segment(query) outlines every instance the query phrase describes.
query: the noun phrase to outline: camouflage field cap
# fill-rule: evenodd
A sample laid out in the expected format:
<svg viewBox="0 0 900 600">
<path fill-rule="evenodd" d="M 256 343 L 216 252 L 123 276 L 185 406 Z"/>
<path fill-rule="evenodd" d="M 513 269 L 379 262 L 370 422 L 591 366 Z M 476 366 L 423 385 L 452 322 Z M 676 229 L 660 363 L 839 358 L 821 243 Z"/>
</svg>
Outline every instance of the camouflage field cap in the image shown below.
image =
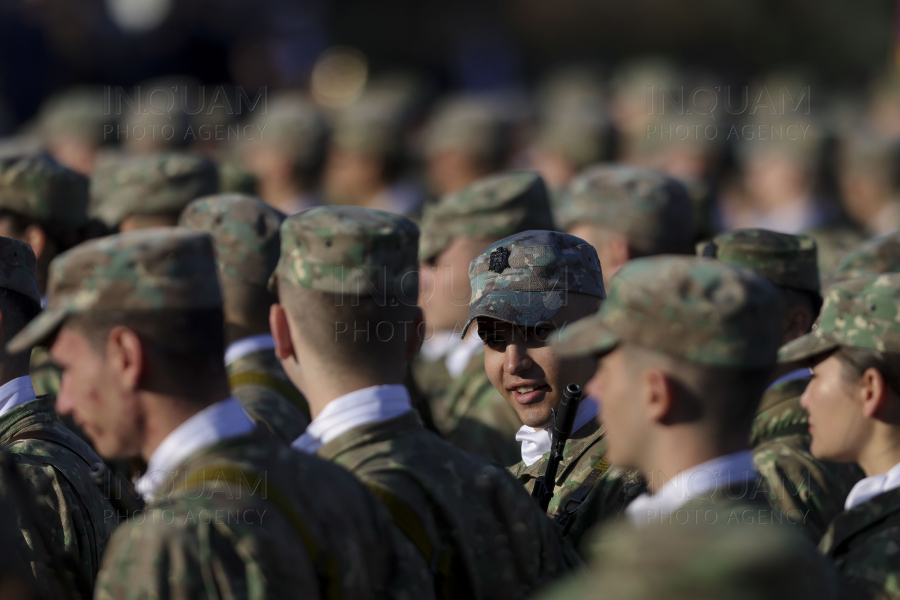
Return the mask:
<svg viewBox="0 0 900 600">
<path fill-rule="evenodd" d="M 336 124 L 332 140 L 333 145 L 344 150 L 378 156 L 395 154 L 401 150 L 403 126 L 402 116 L 395 104 L 376 97 L 363 97 L 344 109 Z"/>
<path fill-rule="evenodd" d="M 873 239 L 865 243 L 856 250 L 845 255 L 831 277 L 832 281 L 840 281 L 872 275 L 887 273 L 900 273 L 900 232 L 896 232 Z"/>
<path fill-rule="evenodd" d="M 434 155 L 445 151 L 454 150 L 470 153 L 483 158 L 490 158 L 503 151 L 506 140 L 506 126 L 494 103 L 486 97 L 475 95 L 464 95 L 444 99 L 435 109 L 430 117 L 424 133 L 424 150 L 427 155 Z"/>
<path fill-rule="evenodd" d="M 67 317 L 77 314 L 112 310 L 151 311 L 166 309 L 188 309 L 221 308 L 223 302 L 215 267 L 215 254 L 212 240 L 207 234 L 180 228 L 158 228 L 130 232 L 91 240 L 59 255 L 50 264 L 48 284 L 48 302 L 45 309 L 7 344 L 8 352 L 15 353 L 36 345 L 55 333 Z"/>
<path fill-rule="evenodd" d="M 8 237 L 0 237 L 0 288 L 7 289 L 23 295 L 40 304 L 41 298 L 36 276 L 36 257 L 31 247 L 25 243 Z"/>
<path fill-rule="evenodd" d="M 812 238 L 802 235 L 793 235 L 761 229 L 747 229 L 727 232 L 714 237 L 712 241 L 704 242 L 697 245 L 697 255 L 714 258 L 727 263 L 750 268 L 762 275 L 778 286 L 818 293 L 820 289 L 820 281 L 817 263 L 817 244 Z"/>
<path fill-rule="evenodd" d="M 647 253 L 691 253 L 694 239 L 691 198 L 683 184 L 652 169 L 616 164 L 601 164 L 587 169 L 574 178 L 568 188 L 568 199 L 559 205 L 556 217 L 560 229 L 567 230 L 580 223 L 598 225 L 623 234 L 634 248 Z"/>
<path fill-rule="evenodd" d="M 33 219 L 40 223 L 59 228 L 76 229 L 86 224 L 88 220 L 89 181 L 86 177 L 61 165 L 45 153 L 39 152 L 25 155 L 16 155 L 0 158 L 0 209 L 5 209 Z"/>
<path fill-rule="evenodd" d="M 236 280 L 265 287 L 278 262 L 280 250 L 280 227 L 285 218 L 284 214 L 255 198 L 240 194 L 220 194 L 197 199 L 189 204 L 179 219 L 179 226 L 206 232 L 212 236 L 215 246 L 219 272 Z"/>
<path fill-rule="evenodd" d="M 843 346 L 885 352 L 900 352 L 900 274 L 891 273 L 870 276 L 840 282 L 828 289 L 821 313 L 812 332 L 784 345 L 779 352 L 779 362 L 784 363 L 812 360 L 817 356 Z"/>
<path fill-rule="evenodd" d="M 572 235 L 549 231 L 528 231 L 505 238 L 493 244 L 471 263 L 469 273 L 472 292 L 469 316 L 460 336 L 465 337 L 468 327 L 477 317 L 489 317 L 525 327 L 534 327 L 551 320 L 566 302 L 568 292 L 581 293 L 605 299 L 605 293 L 600 263 L 595 249 L 585 241 Z"/>
<path fill-rule="evenodd" d="M 461 237 L 489 240 L 503 238 L 522 231 L 554 229 L 549 195 L 543 179 L 534 171 L 513 171 L 487 177 L 477 181 L 462 191 L 444 196 L 434 205 L 426 209 L 422 222 L 422 235 L 419 250 L 420 260 L 425 261 L 433 259 L 449 246 L 454 239 Z"/>
<path fill-rule="evenodd" d="M 273 145 L 292 155 L 296 164 L 309 165 L 319 163 L 325 150 L 328 129 L 325 119 L 318 109 L 303 95 L 288 92 L 279 94 L 270 99 L 264 110 L 256 111 L 252 117 L 251 124 L 256 126 L 251 144 Z"/>
<path fill-rule="evenodd" d="M 780 319 L 772 317 L 782 311 L 780 293 L 772 284 L 751 270 L 700 257 L 662 256 L 630 260 L 611 281 L 607 299 L 597 315 L 579 321 L 560 334 L 556 349 L 563 356 L 601 355 L 613 350 L 619 343 L 626 342 L 698 364 L 727 367 L 772 367 L 782 338 Z"/>
<path fill-rule="evenodd" d="M 384 297 L 397 298 L 415 303 L 418 295 L 418 271 L 417 252 L 419 228 L 407 218 L 383 211 L 361 207 L 336 205 L 316 207 L 290 216 L 283 222 L 281 229 L 281 254 L 276 270 L 269 282 L 270 290 L 278 282 L 338 295 Z"/>
<path fill-rule="evenodd" d="M 215 164 L 205 157 L 183 152 L 167 152 L 148 155 L 130 156 L 118 156 L 99 163 L 91 181 L 91 215 L 99 219 L 110 227 L 117 227 L 126 216 L 134 215 L 179 214 L 192 199 L 218 193 L 218 174 Z"/>
</svg>

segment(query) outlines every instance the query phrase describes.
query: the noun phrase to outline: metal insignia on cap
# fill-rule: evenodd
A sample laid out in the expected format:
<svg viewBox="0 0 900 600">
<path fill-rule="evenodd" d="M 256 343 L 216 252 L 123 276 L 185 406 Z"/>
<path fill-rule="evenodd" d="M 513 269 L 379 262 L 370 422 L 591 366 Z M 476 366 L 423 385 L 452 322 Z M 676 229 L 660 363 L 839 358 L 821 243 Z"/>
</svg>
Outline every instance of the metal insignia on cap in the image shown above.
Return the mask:
<svg viewBox="0 0 900 600">
<path fill-rule="evenodd" d="M 499 247 L 491 252 L 490 257 L 489 269 L 494 272 L 501 273 L 510 266 L 508 260 L 511 252 L 505 247 Z"/>
</svg>

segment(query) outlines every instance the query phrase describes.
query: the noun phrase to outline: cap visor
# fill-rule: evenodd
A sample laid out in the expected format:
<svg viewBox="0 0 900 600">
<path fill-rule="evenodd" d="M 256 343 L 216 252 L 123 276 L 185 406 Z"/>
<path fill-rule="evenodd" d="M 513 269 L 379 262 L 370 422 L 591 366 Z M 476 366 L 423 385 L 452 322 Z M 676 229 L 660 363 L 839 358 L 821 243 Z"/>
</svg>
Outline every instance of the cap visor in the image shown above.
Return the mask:
<svg viewBox="0 0 900 600">
<path fill-rule="evenodd" d="M 835 349 L 839 347 L 840 343 L 830 336 L 819 334 L 812 332 L 788 343 L 781 347 L 778 354 L 778 364 L 789 364 L 809 361 L 817 356 Z"/>
<path fill-rule="evenodd" d="M 498 290 L 489 293 L 483 296 L 471 306 L 468 319 L 462 330 L 461 337 L 465 337 L 469 327 L 474 320 L 480 317 L 490 318 L 524 327 L 534 327 L 545 323 L 553 318 L 565 304 L 566 292 L 560 291 L 539 292 Z"/>
<path fill-rule="evenodd" d="M 621 341 L 619 336 L 604 326 L 601 319 L 595 314 L 578 321 L 562 330 L 554 343 L 553 348 L 558 356 L 565 358 L 571 358 L 585 356 L 595 356 L 605 354 L 613 350 Z"/>
<path fill-rule="evenodd" d="M 69 313 L 66 309 L 57 308 L 55 309 L 45 309 L 35 318 L 27 324 L 25 328 L 10 340 L 6 346 L 6 351 L 10 354 L 15 354 L 29 350 L 47 340 L 58 330 Z"/>
</svg>

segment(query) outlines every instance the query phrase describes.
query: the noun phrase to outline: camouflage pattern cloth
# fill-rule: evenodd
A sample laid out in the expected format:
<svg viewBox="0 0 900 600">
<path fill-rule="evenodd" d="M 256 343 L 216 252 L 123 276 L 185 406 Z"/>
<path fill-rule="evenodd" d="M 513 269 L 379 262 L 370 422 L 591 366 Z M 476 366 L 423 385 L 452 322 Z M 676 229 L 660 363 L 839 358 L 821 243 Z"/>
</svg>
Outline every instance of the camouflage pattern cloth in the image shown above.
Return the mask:
<svg viewBox="0 0 900 600">
<path fill-rule="evenodd" d="M 650 169 L 616 164 L 603 164 L 587 168 L 572 180 L 565 194 L 566 198 L 556 203 L 558 211 L 554 216 L 561 230 L 568 230 L 578 224 L 585 223 L 607 228 L 625 236 L 630 247 L 642 254 L 689 254 L 694 240 L 692 203 L 685 186 L 676 180 Z"/>
<path fill-rule="evenodd" d="M 113 508 L 92 480 L 91 466 L 102 461 L 91 448 L 64 426 L 55 413 L 53 397 L 41 397 L 17 407 L 0 417 L 0 446 L 9 453 L 36 500 L 33 510 L 43 541 L 57 558 L 48 557 L 35 540 L 26 534 L 21 556 L 27 557 L 39 586 L 48 597 L 58 597 L 52 587 L 56 578 L 69 589 L 72 598 L 90 599 L 107 541 L 118 524 Z M 65 572 L 59 573 L 59 564 L 65 565 Z"/>
<path fill-rule="evenodd" d="M 603 428 L 595 419 L 572 434 L 565 445 L 547 514 L 552 518 L 577 549 L 586 531 L 593 526 L 615 520 L 630 501 L 647 490 L 643 479 L 637 472 L 612 465 L 605 459 L 606 445 L 603 436 Z M 523 461 L 510 469 L 530 494 L 538 477 L 545 473 L 550 453 L 528 467 Z"/>
<path fill-rule="evenodd" d="M 483 599 L 523 598 L 543 584 L 561 575 L 576 559 L 566 552 L 553 526 L 544 516 L 534 502 L 508 473 L 448 444 L 424 429 L 416 414 L 410 412 L 398 417 L 355 428 L 319 448 L 318 455 L 347 469 L 365 483 L 388 507 L 398 525 L 436 566 L 435 582 L 439 597 Z"/>
<path fill-rule="evenodd" d="M 198 598 L 243 598 L 274 599 L 317 598 L 372 599 L 393 598 L 413 600 L 432 597 L 432 583 L 425 564 L 393 525 L 381 505 L 345 472 L 315 457 L 298 454 L 259 430 L 248 435 L 223 440 L 186 458 L 140 516 L 123 524 L 112 538 L 98 579 L 96 600 L 160 598 L 191 600 Z"/>
<path fill-rule="evenodd" d="M 38 128 L 42 138 L 46 141 L 60 135 L 68 135 L 100 144 L 105 141 L 114 139 L 110 127 L 115 125 L 116 117 L 114 110 L 106 110 L 105 91 L 102 87 L 80 86 L 65 90 L 52 96 L 42 103 L 38 117 Z"/>
<path fill-rule="evenodd" d="M 550 230 L 554 229 L 549 197 L 544 181 L 537 173 L 529 171 L 512 171 L 481 179 L 462 191 L 444 196 L 434 205 L 425 210 L 422 221 L 422 234 L 419 247 L 419 259 L 424 262 L 434 259 L 456 239 L 462 237 L 487 240 L 496 240 L 525 230 Z"/>
<path fill-rule="evenodd" d="M 848 226 L 837 225 L 829 227 L 814 228 L 803 232 L 816 241 L 818 253 L 818 263 L 820 275 L 823 282 L 822 289 L 826 289 L 830 282 L 830 278 L 846 255 L 857 248 L 866 241 L 866 237 L 857 229 Z"/>
<path fill-rule="evenodd" d="M 508 125 L 495 104 L 485 97 L 474 95 L 462 95 L 443 99 L 435 108 L 429 118 L 424 134 L 424 148 L 426 156 L 432 156 L 449 151 L 461 152 L 491 164 L 503 156 L 507 150 L 509 131 Z"/>
<path fill-rule="evenodd" d="M 34 347 L 31 355 L 29 372 L 36 395 L 51 395 L 55 397 L 59 391 L 61 383 L 61 372 L 52 359 L 48 348 L 44 346 Z"/>
<path fill-rule="evenodd" d="M 89 213 L 112 229 L 117 228 L 126 217 L 133 215 L 178 215 L 190 201 L 196 198 L 218 192 L 218 174 L 215 164 L 204 157 L 183 152 L 165 152 L 155 154 L 135 156 L 115 155 L 99 161 L 91 180 L 91 195 Z"/>
<path fill-rule="evenodd" d="M 264 305 L 248 305 L 247 296 L 266 297 L 265 288 L 278 262 L 280 249 L 279 229 L 286 216 L 257 199 L 237 194 L 224 194 L 197 199 L 186 207 L 179 220 L 179 226 L 206 232 L 212 236 L 216 252 L 217 264 L 224 302 L 226 329 L 230 322 L 239 326 L 255 319 L 244 312 L 252 310 L 265 315 L 274 299 Z M 309 408 L 305 399 L 289 380 L 272 350 L 260 350 L 238 359 L 227 365 L 232 391 L 253 419 L 264 424 L 278 437 L 289 443 L 302 434 L 309 421 Z M 250 333 L 269 333 L 265 330 Z"/>
<path fill-rule="evenodd" d="M 831 278 L 832 282 L 840 281 L 884 273 L 900 273 L 900 231 L 867 241 L 856 250 L 846 254 L 834 271 Z"/>
<path fill-rule="evenodd" d="M 89 183 L 87 178 L 61 165 L 44 152 L 34 154 L 18 155 L 0 158 L 0 208 L 30 218 L 46 227 L 55 235 L 63 231 L 71 231 L 82 227 L 88 223 L 88 191 Z"/>
<path fill-rule="evenodd" d="M 273 146 L 293 157 L 295 166 L 308 169 L 320 164 L 324 157 L 328 133 L 328 127 L 325 119 L 319 110 L 303 95 L 290 92 L 283 92 L 271 95 L 262 109 L 254 111 L 249 124 L 257 128 L 247 144 Z"/>
<path fill-rule="evenodd" d="M 752 269 L 779 287 L 801 290 L 818 293 L 820 289 L 816 242 L 808 236 L 786 234 L 762 229 L 747 229 L 722 233 L 711 240 L 697 245 L 697 255 L 715 258 L 726 263 L 746 267 Z"/>
</svg>

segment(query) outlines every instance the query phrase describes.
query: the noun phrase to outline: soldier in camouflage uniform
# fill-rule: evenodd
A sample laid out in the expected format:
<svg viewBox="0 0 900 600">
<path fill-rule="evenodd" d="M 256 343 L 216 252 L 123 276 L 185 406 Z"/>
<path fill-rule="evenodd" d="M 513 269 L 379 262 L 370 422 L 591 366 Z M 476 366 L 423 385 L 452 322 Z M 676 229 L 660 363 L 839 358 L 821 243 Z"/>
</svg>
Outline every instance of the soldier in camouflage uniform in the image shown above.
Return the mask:
<svg viewBox="0 0 900 600">
<path fill-rule="evenodd" d="M 522 461 L 510 469 L 531 493 L 537 478 L 545 473 L 551 445 L 551 409 L 557 408 L 567 384 L 574 383 L 584 387 L 596 366 L 590 357 L 562 362 L 549 345 L 550 335 L 571 323 L 595 313 L 605 294 L 601 269 L 595 249 L 582 240 L 566 234 L 543 231 L 525 231 L 494 243 L 473 261 L 469 273 L 473 293 L 469 317 L 462 334 L 476 322 L 479 337 L 483 340 L 485 372 L 497 391 L 517 413 L 524 424 L 514 438 L 521 443 Z M 566 444 L 547 512 L 576 546 L 586 529 L 595 523 L 615 518 L 627 502 L 644 490 L 639 474 L 614 467 L 606 460 L 602 427 L 596 419 L 599 408 L 596 398 L 586 397 L 579 404 L 572 435 Z M 581 512 L 582 505 L 591 510 Z"/>
<path fill-rule="evenodd" d="M 36 500 L 32 510 L 43 540 L 38 540 L 23 531 L 26 542 L 20 552 L 30 563 L 38 583 L 48 597 L 55 594 L 52 586 L 57 582 L 70 589 L 71 597 L 91 599 L 95 580 L 105 546 L 117 523 L 112 508 L 92 479 L 90 470 L 101 460 L 91 448 L 63 425 L 54 411 L 54 398 L 47 396 L 36 397 L 28 374 L 30 345 L 12 354 L 0 352 L 2 371 L 0 391 L 0 447 L 9 454 Z M 4 340 L 12 339 L 40 310 L 40 296 L 37 285 L 35 256 L 28 244 L 0 236 L 0 313 L 3 317 L 0 331 Z M 46 556 L 47 550 L 56 557 Z"/>
<path fill-rule="evenodd" d="M 212 236 L 216 249 L 219 278 L 224 301 L 226 342 L 225 361 L 231 390 L 253 419 L 266 425 L 276 436 L 289 444 L 302 433 L 309 421 L 309 408 L 304 398 L 288 379 L 274 353 L 274 342 L 269 329 L 268 316 L 270 307 L 278 299 L 265 287 L 277 264 L 280 250 L 279 230 L 285 216 L 257 199 L 237 194 L 202 197 L 190 203 L 180 217 L 179 226 L 207 232 Z"/>
<path fill-rule="evenodd" d="M 557 532 L 517 482 L 507 472 L 454 447 L 424 429 L 402 384 L 406 362 L 417 349 L 421 312 L 416 303 L 418 291 L 417 262 L 418 228 L 408 219 L 377 210 L 354 207 L 319 207 L 288 218 L 282 228 L 282 255 L 274 277 L 281 303 L 272 310 L 271 322 L 279 356 L 288 374 L 309 400 L 314 420 L 292 447 L 331 460 L 353 473 L 381 498 L 398 524 L 433 568 L 439 598 L 494 599 L 521 598 L 566 569 L 562 544 Z"/>
<path fill-rule="evenodd" d="M 470 263 L 488 246 L 499 239 L 521 231 L 553 229 L 548 196 L 543 180 L 534 172 L 519 171 L 505 173 L 480 180 L 462 192 L 445 196 L 424 214 L 420 247 L 420 299 L 429 333 L 411 367 L 413 385 L 429 408 L 438 431 L 455 446 L 504 466 L 514 465 L 520 459 L 514 436 L 522 424 L 515 412 L 495 389 L 485 373 L 481 343 L 474 331 L 463 340 L 458 335 L 467 317 L 471 291 L 467 274 Z"/>
<path fill-rule="evenodd" d="M 83 244 L 59 256 L 51 266 L 48 307 L 7 345 L 12 353 L 54 335 L 51 354 L 64 371 L 64 386 L 57 406 L 61 412 L 73 412 L 104 456 L 119 457 L 140 454 L 150 465 L 136 487 L 148 503 L 144 513 L 121 525 L 111 540 L 97 582 L 96 598 L 164 598 L 182 599 L 236 597 L 273 598 L 429 598 L 432 581 L 415 551 L 395 529 L 380 504 L 340 469 L 312 457 L 298 455 L 253 424 L 229 390 L 222 357 L 224 350 L 223 311 L 212 240 L 206 234 L 179 228 L 158 228 L 106 237 Z"/>
<path fill-rule="evenodd" d="M 811 374 L 808 368 L 782 369 L 776 372 L 776 378 L 763 395 L 754 422 L 751 437 L 755 465 L 766 481 L 772 504 L 786 515 L 799 518 L 802 525 L 812 540 L 817 542 L 823 535 L 828 524 L 841 511 L 845 497 L 863 474 L 853 465 L 842 465 L 816 460 L 809 451 L 808 415 L 800 404 L 800 398 L 810 381 Z M 748 229 L 721 234 L 708 243 L 698 244 L 698 254 L 713 257 L 727 263 L 751 268 L 781 289 L 784 304 L 782 343 L 787 343 L 809 332 L 821 306 L 820 289 L 816 242 L 809 237 L 779 233 L 760 229 Z"/>
<path fill-rule="evenodd" d="M 811 452 L 819 459 L 858 463 L 867 475 L 852 488 L 846 499 L 843 511 L 833 519 L 818 548 L 834 561 L 841 583 L 841 597 L 851 599 L 900 599 L 897 581 L 900 564 L 897 546 L 900 541 L 900 456 L 896 442 L 900 426 L 897 415 L 900 398 L 900 325 L 897 318 L 900 307 L 900 274 L 889 273 L 840 282 L 828 290 L 816 330 L 782 347 L 778 360 L 784 364 L 812 366 L 814 377 L 801 398 L 801 403 L 809 412 L 809 430 L 812 436 Z"/>
<path fill-rule="evenodd" d="M 99 152 L 104 144 L 114 140 L 115 112 L 106 108 L 104 89 L 99 86 L 80 86 L 67 89 L 49 98 L 42 103 L 38 117 L 38 131 L 44 145 L 55 159 L 62 164 L 86 176 L 90 176 Z"/>
<path fill-rule="evenodd" d="M 900 272 L 900 232 L 895 232 L 868 241 L 844 256 L 830 278 L 831 283 L 870 275 Z"/>
<path fill-rule="evenodd" d="M 694 235 L 691 201 L 683 184 L 651 169 L 617 164 L 601 164 L 587 169 L 574 178 L 561 198 L 554 204 L 556 224 L 560 229 L 587 241 L 596 249 L 602 265 L 607 286 L 611 277 L 629 260 L 640 257 L 662 254 L 691 254 L 693 249 Z"/>
<path fill-rule="evenodd" d="M 156 154 L 132 156 L 122 154 L 105 157 L 98 165 L 91 179 L 91 193 L 89 214 L 103 223 L 110 229 L 124 232 L 143 228 L 175 225 L 181 212 L 191 200 L 218 192 L 218 174 L 215 164 L 206 158 L 184 152 L 165 152 Z"/>
</svg>

